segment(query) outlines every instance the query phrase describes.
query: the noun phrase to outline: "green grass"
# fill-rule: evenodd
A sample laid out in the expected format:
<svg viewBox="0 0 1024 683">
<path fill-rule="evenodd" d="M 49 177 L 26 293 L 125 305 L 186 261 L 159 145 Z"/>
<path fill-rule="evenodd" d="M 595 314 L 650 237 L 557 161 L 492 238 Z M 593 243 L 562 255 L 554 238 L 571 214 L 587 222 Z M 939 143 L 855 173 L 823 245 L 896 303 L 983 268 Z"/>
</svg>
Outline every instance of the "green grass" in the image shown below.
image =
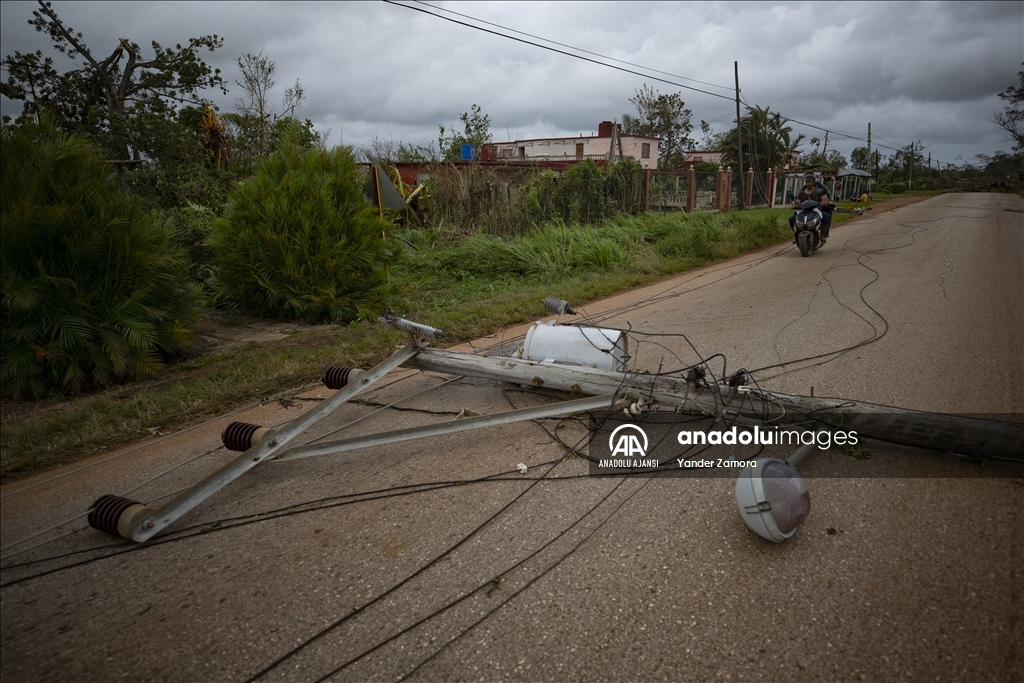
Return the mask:
<svg viewBox="0 0 1024 683">
<path fill-rule="evenodd" d="M 473 339 L 544 315 L 542 299 L 551 294 L 579 304 L 712 262 L 790 240 L 787 209 L 760 209 L 743 212 L 683 214 L 677 213 L 614 217 L 595 227 L 555 224 L 515 238 L 467 237 L 430 231 L 409 231 L 401 235 L 410 245 L 402 262 L 393 265 L 392 276 L 402 295 L 394 307 L 400 315 L 444 330 L 446 344 Z M 299 327 L 284 340 L 249 344 L 241 349 L 193 358 L 170 366 L 156 379 L 123 385 L 90 395 L 61 401 L 5 402 L 0 423 L 0 475 L 4 480 L 79 460 L 83 456 L 184 427 L 317 380 L 328 363 L 368 368 L 405 341 L 404 336 L 382 325 L 366 322 L 340 326 Z M 835 214 L 834 225 L 855 217 L 851 214 Z"/>
</svg>

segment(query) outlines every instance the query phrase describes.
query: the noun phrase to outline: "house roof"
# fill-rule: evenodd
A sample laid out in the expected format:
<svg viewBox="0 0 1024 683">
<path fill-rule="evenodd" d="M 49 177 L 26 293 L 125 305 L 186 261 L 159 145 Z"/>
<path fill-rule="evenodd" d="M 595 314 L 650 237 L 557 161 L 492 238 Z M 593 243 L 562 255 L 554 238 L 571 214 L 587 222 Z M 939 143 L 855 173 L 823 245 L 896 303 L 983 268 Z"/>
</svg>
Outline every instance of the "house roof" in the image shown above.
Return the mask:
<svg viewBox="0 0 1024 683">
<path fill-rule="evenodd" d="M 864 177 L 871 177 L 872 174 L 869 172 L 857 169 L 849 168 L 842 168 L 836 173 L 837 177 L 851 176 Z"/>
<path fill-rule="evenodd" d="M 510 141 L 485 143 L 497 145 L 520 144 L 526 142 L 538 142 L 559 140 L 563 140 L 567 142 L 573 141 L 592 140 L 611 140 L 610 136 L 603 136 L 593 135 L 589 136 L 572 137 L 568 136 L 557 136 Z M 621 133 L 619 138 L 636 138 L 646 140 L 660 141 L 660 138 Z"/>
</svg>

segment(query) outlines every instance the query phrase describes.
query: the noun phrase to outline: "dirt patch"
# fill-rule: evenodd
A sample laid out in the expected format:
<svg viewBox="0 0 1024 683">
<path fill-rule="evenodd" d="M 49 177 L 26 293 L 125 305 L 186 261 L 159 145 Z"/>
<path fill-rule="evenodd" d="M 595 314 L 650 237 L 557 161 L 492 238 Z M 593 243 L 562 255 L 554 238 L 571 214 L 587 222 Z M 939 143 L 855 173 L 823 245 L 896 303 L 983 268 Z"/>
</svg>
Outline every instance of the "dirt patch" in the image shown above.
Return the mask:
<svg viewBox="0 0 1024 683">
<path fill-rule="evenodd" d="M 244 346 L 251 342 L 263 343 L 284 340 L 303 331 L 330 326 L 313 326 L 300 322 L 282 322 L 278 320 L 250 318 L 215 309 L 203 309 L 201 318 L 194 328 L 196 346 L 190 355 L 191 357 L 228 352 Z"/>
</svg>

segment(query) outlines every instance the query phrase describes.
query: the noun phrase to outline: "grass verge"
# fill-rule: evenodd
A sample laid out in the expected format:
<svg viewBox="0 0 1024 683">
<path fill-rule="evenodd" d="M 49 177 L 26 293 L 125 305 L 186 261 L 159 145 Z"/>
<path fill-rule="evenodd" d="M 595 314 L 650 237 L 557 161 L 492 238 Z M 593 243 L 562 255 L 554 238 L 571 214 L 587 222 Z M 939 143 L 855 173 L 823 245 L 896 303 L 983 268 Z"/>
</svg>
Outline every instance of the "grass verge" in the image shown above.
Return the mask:
<svg viewBox="0 0 1024 683">
<path fill-rule="evenodd" d="M 405 317 L 445 330 L 447 343 L 463 342 L 544 315 L 542 299 L 550 293 L 578 304 L 790 239 L 787 209 L 759 209 L 745 212 L 619 216 L 596 226 L 550 225 L 520 237 L 506 238 L 409 230 L 401 236 L 410 245 L 402 263 L 395 266 L 394 277 L 404 294 L 395 309 Z M 6 482 L 31 473 L 70 463 L 88 455 L 173 431 L 318 380 L 326 364 L 369 367 L 406 341 L 403 335 L 375 323 L 355 323 L 346 327 L 300 326 L 287 339 L 250 343 L 234 350 L 197 356 L 166 368 L 157 379 L 122 385 L 98 393 L 57 401 L 5 402 L 0 418 L 0 481 Z M 836 213 L 833 226 L 855 217 L 851 214 Z"/>
</svg>

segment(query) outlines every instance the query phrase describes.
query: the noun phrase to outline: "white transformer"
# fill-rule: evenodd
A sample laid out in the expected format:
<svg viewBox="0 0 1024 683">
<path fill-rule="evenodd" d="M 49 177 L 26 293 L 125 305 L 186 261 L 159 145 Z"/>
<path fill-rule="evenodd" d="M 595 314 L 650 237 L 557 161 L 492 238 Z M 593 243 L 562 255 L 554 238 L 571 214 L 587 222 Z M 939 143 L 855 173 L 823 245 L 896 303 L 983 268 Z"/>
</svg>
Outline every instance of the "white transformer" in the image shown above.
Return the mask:
<svg viewBox="0 0 1024 683">
<path fill-rule="evenodd" d="M 520 358 L 539 362 L 552 361 L 559 363 L 623 372 L 627 370 L 628 352 L 628 340 L 626 334 L 620 330 L 562 325 L 538 322 L 533 325 L 526 335 L 524 343 L 518 352 Z"/>
</svg>

